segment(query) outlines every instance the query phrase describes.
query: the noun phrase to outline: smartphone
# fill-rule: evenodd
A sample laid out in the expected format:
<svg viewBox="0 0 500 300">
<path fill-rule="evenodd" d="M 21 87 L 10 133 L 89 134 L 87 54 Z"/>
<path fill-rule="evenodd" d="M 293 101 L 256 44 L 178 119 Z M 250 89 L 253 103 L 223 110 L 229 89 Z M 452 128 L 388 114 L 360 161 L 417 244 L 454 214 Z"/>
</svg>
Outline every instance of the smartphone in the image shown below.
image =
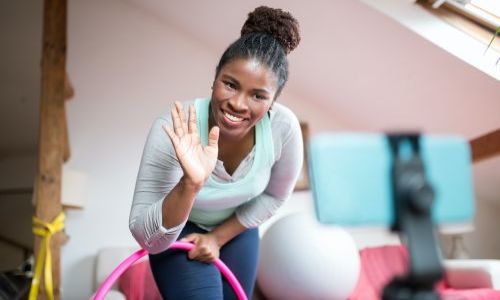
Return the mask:
<svg viewBox="0 0 500 300">
<path fill-rule="evenodd" d="M 369 226 L 373 225 L 392 226 L 395 217 L 392 194 L 391 178 L 392 156 L 388 139 L 385 134 L 367 133 L 324 133 L 313 136 L 308 145 L 308 166 L 317 218 L 322 223 L 352 226 Z M 469 143 L 459 136 L 420 135 L 420 153 L 424 166 L 425 174 L 435 194 L 432 210 L 432 217 L 435 224 L 467 224 L 474 216 L 474 201 L 471 171 L 471 157 Z"/>
</svg>

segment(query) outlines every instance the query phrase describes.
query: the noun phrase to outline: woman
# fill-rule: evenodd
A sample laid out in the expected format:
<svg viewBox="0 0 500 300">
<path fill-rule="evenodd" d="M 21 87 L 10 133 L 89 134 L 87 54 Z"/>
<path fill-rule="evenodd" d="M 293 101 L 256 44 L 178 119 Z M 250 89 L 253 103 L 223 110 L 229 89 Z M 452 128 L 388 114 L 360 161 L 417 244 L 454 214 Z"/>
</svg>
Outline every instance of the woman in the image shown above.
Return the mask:
<svg viewBox="0 0 500 300">
<path fill-rule="evenodd" d="M 298 45 L 300 39 L 297 21 L 288 13 L 278 9 L 260 7 L 251 12 L 241 31 L 241 37 L 226 49 L 217 67 L 211 97 L 182 105 L 177 101 L 169 117 L 167 113 L 154 122 L 145 146 L 136 185 L 130 219 L 130 230 L 140 245 L 150 253 L 150 262 L 155 280 L 163 297 L 167 299 L 233 299 L 235 294 L 211 262 L 220 257 L 233 272 L 242 285 L 248 297 L 251 296 L 256 277 L 259 242 L 257 227 L 272 216 L 292 192 L 302 164 L 303 152 L 300 127 L 296 117 L 289 109 L 275 102 L 288 78 L 288 66 L 286 55 Z M 178 240 L 194 243 L 194 247 L 188 254 L 174 250 L 166 250 L 173 241 Z"/>
</svg>

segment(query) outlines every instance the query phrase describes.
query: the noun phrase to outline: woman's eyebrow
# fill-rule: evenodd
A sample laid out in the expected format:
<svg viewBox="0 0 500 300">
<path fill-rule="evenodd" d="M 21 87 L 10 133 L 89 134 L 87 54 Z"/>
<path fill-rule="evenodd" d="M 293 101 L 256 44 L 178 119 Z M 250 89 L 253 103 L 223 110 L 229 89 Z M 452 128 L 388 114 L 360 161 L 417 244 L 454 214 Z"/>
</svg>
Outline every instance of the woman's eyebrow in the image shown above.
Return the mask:
<svg viewBox="0 0 500 300">
<path fill-rule="evenodd" d="M 239 81 L 237 79 L 230 75 L 226 74 L 222 74 L 221 77 L 221 78 L 225 80 L 229 80 L 236 84 L 236 85 L 240 85 Z M 271 93 L 268 89 L 264 88 L 255 88 L 251 90 L 255 93 L 261 92 L 262 93 L 272 94 Z"/>
<path fill-rule="evenodd" d="M 269 93 L 271 92 L 264 88 L 257 88 L 252 90 L 257 93 L 259 93 L 257 92 L 264 93 L 271 94 Z"/>
<path fill-rule="evenodd" d="M 237 79 L 231 76 L 226 74 L 222 74 L 222 78 L 228 80 L 228 79 L 236 83 L 239 83 Z"/>
</svg>

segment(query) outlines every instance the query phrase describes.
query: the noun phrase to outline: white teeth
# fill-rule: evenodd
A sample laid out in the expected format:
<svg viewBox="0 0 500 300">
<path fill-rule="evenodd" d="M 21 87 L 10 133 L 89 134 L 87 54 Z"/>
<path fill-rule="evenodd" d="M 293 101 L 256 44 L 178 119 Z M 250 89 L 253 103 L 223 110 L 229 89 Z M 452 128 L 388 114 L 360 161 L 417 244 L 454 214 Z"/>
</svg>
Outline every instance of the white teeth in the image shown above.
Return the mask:
<svg viewBox="0 0 500 300">
<path fill-rule="evenodd" d="M 226 112 L 224 112 L 224 115 L 229 119 L 232 121 L 237 122 L 239 122 L 243 120 L 243 118 L 240 118 L 232 115 Z"/>
</svg>

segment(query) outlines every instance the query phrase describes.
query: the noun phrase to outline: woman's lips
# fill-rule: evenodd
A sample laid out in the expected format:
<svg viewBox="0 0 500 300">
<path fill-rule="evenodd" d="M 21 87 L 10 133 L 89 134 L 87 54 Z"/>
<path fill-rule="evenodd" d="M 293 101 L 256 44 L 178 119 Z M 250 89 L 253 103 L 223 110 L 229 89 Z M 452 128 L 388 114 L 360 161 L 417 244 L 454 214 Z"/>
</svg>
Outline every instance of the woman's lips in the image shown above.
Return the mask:
<svg viewBox="0 0 500 300">
<path fill-rule="evenodd" d="M 223 111 L 221 111 L 222 113 L 222 120 L 225 125 L 229 127 L 239 127 L 243 125 L 245 120 L 245 118 L 239 117 L 227 112 Z"/>
</svg>

